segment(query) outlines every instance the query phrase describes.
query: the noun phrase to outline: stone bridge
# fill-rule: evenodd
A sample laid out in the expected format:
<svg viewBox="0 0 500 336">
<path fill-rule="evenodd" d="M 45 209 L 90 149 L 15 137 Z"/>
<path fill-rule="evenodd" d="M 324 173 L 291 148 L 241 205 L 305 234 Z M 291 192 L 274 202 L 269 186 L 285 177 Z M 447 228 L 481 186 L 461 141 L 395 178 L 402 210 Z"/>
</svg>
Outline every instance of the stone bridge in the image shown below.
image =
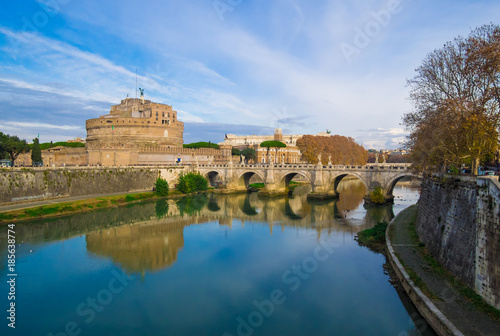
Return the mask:
<svg viewBox="0 0 500 336">
<path fill-rule="evenodd" d="M 310 183 L 312 190 L 311 195 L 321 198 L 333 198 L 338 196 L 337 188 L 342 179 L 347 176 L 353 176 L 358 178 L 365 184 L 368 194 L 379 186 L 382 190 L 387 202 L 391 202 L 393 198 L 393 188 L 401 178 L 416 176 L 409 170 L 410 164 L 378 164 L 356 165 L 322 165 L 300 164 L 229 164 L 223 165 L 198 165 L 194 169 L 204 176 L 214 187 L 217 181 L 227 188 L 234 190 L 246 190 L 249 186 L 250 179 L 255 175 L 259 176 L 265 184 L 264 192 L 272 194 L 288 193 L 289 182 L 298 175 Z"/>
</svg>

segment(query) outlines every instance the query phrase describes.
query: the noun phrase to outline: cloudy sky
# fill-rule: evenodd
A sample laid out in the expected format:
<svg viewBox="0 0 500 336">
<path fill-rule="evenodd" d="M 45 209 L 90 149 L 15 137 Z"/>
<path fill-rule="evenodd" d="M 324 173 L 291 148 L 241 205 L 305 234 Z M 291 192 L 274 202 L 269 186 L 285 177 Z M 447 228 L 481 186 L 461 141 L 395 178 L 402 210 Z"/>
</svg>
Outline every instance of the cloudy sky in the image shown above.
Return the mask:
<svg viewBox="0 0 500 336">
<path fill-rule="evenodd" d="M 411 109 L 406 83 L 426 54 L 459 35 L 467 35 L 472 28 L 491 22 L 500 23 L 500 2 L 496 0 L 219 0 L 158 0 L 154 1 L 116 0 L 23 0 L 3 2 L 0 17 L 0 131 L 30 140 L 39 134 L 42 142 L 66 140 L 77 136 L 86 137 L 85 120 L 105 114 L 123 98 L 136 96 L 136 74 L 147 99 L 172 105 L 185 125 L 185 143 L 202 140 L 221 142 L 225 133 L 244 134 L 270 134 L 278 126 L 287 134 L 315 134 L 329 129 L 332 133 L 353 137 L 367 148 L 397 148 L 406 135 L 400 124 L 402 114 Z"/>
</svg>

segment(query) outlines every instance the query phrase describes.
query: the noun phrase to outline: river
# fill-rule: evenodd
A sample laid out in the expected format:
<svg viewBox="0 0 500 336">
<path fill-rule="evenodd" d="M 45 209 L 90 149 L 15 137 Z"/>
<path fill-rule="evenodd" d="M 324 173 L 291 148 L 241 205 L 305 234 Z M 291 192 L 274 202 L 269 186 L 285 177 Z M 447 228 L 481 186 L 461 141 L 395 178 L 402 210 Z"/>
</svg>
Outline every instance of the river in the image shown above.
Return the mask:
<svg viewBox="0 0 500 336">
<path fill-rule="evenodd" d="M 348 180 L 339 186 L 341 198 L 337 201 L 309 203 L 305 198 L 309 187 L 301 186 L 296 189 L 293 197 L 261 200 L 256 193 L 226 196 L 210 194 L 176 200 L 146 202 L 113 209 L 106 209 L 56 219 L 16 224 L 16 335 L 190 335 L 379 335 L 383 336 L 434 335 L 404 294 L 392 285 L 385 267 L 385 257 L 357 244 L 354 238 L 358 231 L 368 228 L 381 221 L 388 221 L 401 210 L 417 201 L 419 189 L 397 184 L 395 191 L 395 205 L 365 209 L 363 205 L 364 186 L 357 180 Z M 0 242 L 2 262 L 2 280 L 7 278 L 6 238 L 3 233 Z M 0 285 L 2 310 L 6 316 L 8 284 L 4 280 Z M 2 315 L 2 331 L 7 330 L 7 322 Z"/>
</svg>

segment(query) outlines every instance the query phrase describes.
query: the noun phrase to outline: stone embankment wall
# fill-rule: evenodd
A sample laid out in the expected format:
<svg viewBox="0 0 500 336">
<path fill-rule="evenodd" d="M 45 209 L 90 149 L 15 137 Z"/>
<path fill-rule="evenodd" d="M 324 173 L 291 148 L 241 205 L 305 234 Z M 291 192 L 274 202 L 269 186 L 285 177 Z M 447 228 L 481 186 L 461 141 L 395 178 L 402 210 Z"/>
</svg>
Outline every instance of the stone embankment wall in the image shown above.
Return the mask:
<svg viewBox="0 0 500 336">
<path fill-rule="evenodd" d="M 111 167 L 91 167 L 74 168 L 57 168 L 3 169 L 0 173 L 0 204 L 4 203 L 37 200 L 65 196 L 80 196 L 121 192 L 152 190 L 156 179 L 160 174 L 165 177 L 172 187 L 180 173 L 187 168 L 181 167 L 164 167 L 160 169 L 153 167 L 129 167 L 125 168 Z"/>
<path fill-rule="evenodd" d="M 493 306 L 500 309 L 500 263 L 498 259 L 500 255 L 500 184 L 496 178 L 444 177 L 433 177 L 423 180 L 416 227 L 419 236 L 433 256 L 437 259 L 458 278 L 472 288 Z"/>
</svg>

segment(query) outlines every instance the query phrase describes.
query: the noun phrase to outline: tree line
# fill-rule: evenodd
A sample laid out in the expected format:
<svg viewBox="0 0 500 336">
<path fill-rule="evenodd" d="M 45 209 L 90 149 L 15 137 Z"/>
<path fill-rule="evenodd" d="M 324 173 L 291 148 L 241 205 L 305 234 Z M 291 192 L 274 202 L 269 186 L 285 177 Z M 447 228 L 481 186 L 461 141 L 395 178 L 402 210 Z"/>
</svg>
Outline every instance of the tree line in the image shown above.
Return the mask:
<svg viewBox="0 0 500 336">
<path fill-rule="evenodd" d="M 0 132 L 0 159 L 10 160 L 12 165 L 19 155 L 31 151 L 31 158 L 34 165 L 38 165 L 42 163 L 41 149 L 38 138 L 33 139 L 33 144 L 31 145 L 27 143 L 25 139 L 21 139 L 17 136 L 13 136 Z"/>
<path fill-rule="evenodd" d="M 305 135 L 297 140 L 297 146 L 302 154 L 302 159 L 307 162 L 313 164 L 318 164 L 320 158 L 323 165 L 330 163 L 337 165 L 361 165 L 367 163 L 368 155 L 368 151 L 362 146 L 356 143 L 353 138 L 338 135 L 326 136 L 321 136 Z"/>
</svg>

